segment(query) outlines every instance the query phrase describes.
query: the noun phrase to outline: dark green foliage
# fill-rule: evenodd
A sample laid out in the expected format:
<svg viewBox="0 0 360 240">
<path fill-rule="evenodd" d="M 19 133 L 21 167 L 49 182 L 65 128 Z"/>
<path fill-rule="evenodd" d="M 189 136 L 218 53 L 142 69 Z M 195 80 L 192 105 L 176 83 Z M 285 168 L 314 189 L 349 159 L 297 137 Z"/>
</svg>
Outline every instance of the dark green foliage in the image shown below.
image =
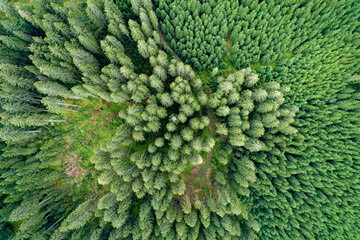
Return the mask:
<svg viewBox="0 0 360 240">
<path fill-rule="evenodd" d="M 280 2 L 274 1 L 267 2 L 263 0 L 261 3 L 249 1 L 242 1 L 235 17 L 237 21 L 231 34 L 230 39 L 232 43 L 230 59 L 235 66 L 243 68 L 259 62 L 265 65 L 273 65 L 282 59 L 291 57 L 293 55 L 310 55 L 318 51 L 323 44 L 327 45 L 326 49 L 330 50 L 343 48 L 344 46 L 353 47 L 357 46 L 356 40 L 358 37 L 358 21 L 356 21 L 359 15 L 357 1 L 315 1 L 284 1 Z M 341 54 L 350 55 L 352 51 L 343 51 Z M 350 65 L 355 64 L 356 61 L 351 61 Z"/>
<path fill-rule="evenodd" d="M 251 157 L 256 164 L 258 179 L 250 192 L 255 193 L 253 213 L 260 223 L 260 239 L 356 239 L 359 231 L 359 227 L 353 227 L 358 223 L 357 211 L 352 199 L 357 199 L 359 194 L 355 187 L 356 181 L 343 179 L 357 179 L 357 170 L 359 156 L 357 150 L 359 133 L 357 129 L 359 125 L 355 99 L 351 99 L 353 94 L 341 95 L 349 90 L 347 78 L 359 72 L 359 58 L 355 50 L 359 45 L 357 39 L 359 35 L 358 14 L 352 10 L 360 8 L 357 1 L 322 2 L 303 2 L 289 3 L 262 2 L 258 5 L 246 0 L 240 8 L 238 16 L 240 21 L 230 36 L 233 46 L 231 50 L 231 60 L 236 67 L 254 66 L 262 81 L 276 81 L 292 89 L 284 89 L 285 102 L 298 106 L 300 110 L 297 114 L 293 125 L 299 131 L 295 136 L 291 136 L 283 151 L 270 154 L 257 154 Z M 357 85 L 351 85 L 351 90 Z M 343 102 L 342 97 L 348 99 Z"/>
<path fill-rule="evenodd" d="M 360 233 L 359 218 L 359 171 L 360 167 L 359 144 L 360 6 L 358 1 L 233 1 L 163 0 L 128 0 L 121 1 L 103 0 L 76 1 L 38 0 L 15 7 L 7 1 L 0 1 L 0 157 L 0 239 L 260 239 L 357 239 Z"/>
<path fill-rule="evenodd" d="M 170 2 L 164 1 L 159 1 L 156 12 L 161 21 L 160 28 L 166 40 L 170 46 L 186 63 L 190 64 L 197 70 L 208 70 L 218 66 L 222 67 L 226 67 L 223 57 L 227 52 L 227 47 L 226 38 L 234 25 L 234 19 L 235 15 L 231 12 L 236 10 L 238 6 L 237 1 L 201 1 L 195 0 L 189 1 L 179 0 Z"/>
</svg>

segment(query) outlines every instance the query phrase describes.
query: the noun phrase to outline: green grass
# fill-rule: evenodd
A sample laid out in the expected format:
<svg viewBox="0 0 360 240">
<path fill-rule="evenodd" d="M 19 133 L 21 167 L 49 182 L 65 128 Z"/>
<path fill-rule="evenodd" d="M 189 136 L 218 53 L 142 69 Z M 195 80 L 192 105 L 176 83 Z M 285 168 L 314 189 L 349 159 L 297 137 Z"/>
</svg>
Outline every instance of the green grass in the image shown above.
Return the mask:
<svg viewBox="0 0 360 240">
<path fill-rule="evenodd" d="M 284 54 L 284 58 L 290 58 L 295 54 L 292 52 L 288 52 Z"/>
<path fill-rule="evenodd" d="M 74 142 L 70 148 L 70 150 L 76 150 L 85 156 L 90 157 L 92 153 L 92 149 L 99 147 L 104 142 L 110 140 L 113 135 L 116 128 L 120 123 L 120 119 L 116 116 L 122 106 L 108 103 L 97 99 L 90 101 L 82 101 L 80 105 L 83 107 L 79 109 L 73 108 L 79 112 L 68 112 L 62 116 L 65 121 L 66 119 L 66 124 L 62 125 L 60 131 L 67 132 L 71 135 Z M 75 105 L 80 103 L 78 102 L 74 102 Z"/>
<path fill-rule="evenodd" d="M 250 66 L 252 70 L 253 69 L 255 70 L 260 67 L 271 67 L 272 69 L 272 70 L 276 67 L 276 63 L 274 63 L 264 64 L 259 62 L 255 64 L 251 64 Z"/>
<path fill-rule="evenodd" d="M 52 149 L 58 153 L 58 159 L 56 169 L 65 173 L 65 176 L 57 184 L 62 187 L 65 187 L 78 196 L 88 196 L 101 191 L 102 187 L 97 184 L 97 179 L 100 173 L 94 169 L 94 165 L 90 161 L 95 149 L 99 148 L 103 144 L 110 140 L 114 134 L 117 128 L 121 123 L 118 113 L 124 106 L 108 103 L 98 99 L 88 101 L 69 101 L 68 103 L 83 106 L 80 108 L 71 108 L 79 112 L 67 112 L 61 116 L 67 122 L 60 124 L 56 124 L 51 131 L 58 136 L 55 141 L 55 145 L 58 149 Z"/>
</svg>

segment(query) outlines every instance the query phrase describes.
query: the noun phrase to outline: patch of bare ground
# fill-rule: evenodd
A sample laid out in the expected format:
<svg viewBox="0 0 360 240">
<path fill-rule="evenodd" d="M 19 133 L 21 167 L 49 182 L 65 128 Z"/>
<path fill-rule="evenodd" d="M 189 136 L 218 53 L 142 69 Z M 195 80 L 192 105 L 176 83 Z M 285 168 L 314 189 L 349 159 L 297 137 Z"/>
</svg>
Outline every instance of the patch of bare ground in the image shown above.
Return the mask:
<svg viewBox="0 0 360 240">
<path fill-rule="evenodd" d="M 104 119 L 107 123 L 108 122 L 112 120 L 113 116 L 111 115 L 106 115 Z"/>
<path fill-rule="evenodd" d="M 193 203 L 198 199 L 204 202 L 207 202 L 210 198 L 216 194 L 216 186 L 212 183 L 211 176 L 212 170 L 210 166 L 202 166 L 198 165 L 193 168 L 193 169 L 189 171 L 189 173 L 183 176 L 186 180 L 187 178 L 186 184 L 186 188 L 185 195 L 187 195 L 192 203 Z"/>
<path fill-rule="evenodd" d="M 69 153 L 70 148 L 73 143 L 73 140 L 70 134 L 64 139 L 67 144 L 68 145 L 65 145 L 66 154 L 63 160 L 63 162 L 66 168 L 65 168 L 64 172 L 70 179 L 66 180 L 71 184 L 77 184 L 78 187 L 82 186 L 80 182 L 79 184 L 79 180 L 81 180 L 86 176 L 88 172 L 81 167 L 80 163 L 81 163 L 83 159 L 81 159 L 83 158 L 78 156 L 76 151 L 73 151 Z"/>
<path fill-rule="evenodd" d="M 87 174 L 88 172 L 82 168 L 80 163 L 83 161 L 82 157 L 78 156 L 76 151 L 69 152 L 70 148 L 74 141 L 71 135 L 67 135 L 64 139 L 67 144 L 65 146 L 66 154 L 64 158 L 63 157 L 63 162 L 66 168 L 65 168 L 64 172 L 70 179 L 66 180 L 71 184 L 77 184 L 77 187 L 80 187 L 82 183 L 78 182 L 83 179 Z"/>
<path fill-rule="evenodd" d="M 100 114 L 101 113 L 100 109 L 96 109 L 98 110 L 95 110 L 92 112 L 92 116 L 96 116 Z"/>
<path fill-rule="evenodd" d="M 74 151 L 65 156 L 64 163 L 65 163 L 67 167 L 65 170 L 65 174 L 71 178 L 72 178 L 71 182 L 69 182 L 73 184 L 76 183 L 87 175 L 87 171 L 81 168 L 80 164 L 82 161 L 82 157 L 78 157 L 76 151 Z"/>
</svg>

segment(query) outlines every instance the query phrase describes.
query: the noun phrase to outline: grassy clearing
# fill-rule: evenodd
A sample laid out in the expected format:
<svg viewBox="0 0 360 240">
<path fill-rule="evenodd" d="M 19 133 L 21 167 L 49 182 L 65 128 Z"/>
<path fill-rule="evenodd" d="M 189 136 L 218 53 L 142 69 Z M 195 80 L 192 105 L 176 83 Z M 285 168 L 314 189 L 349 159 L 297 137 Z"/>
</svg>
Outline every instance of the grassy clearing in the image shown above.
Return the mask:
<svg viewBox="0 0 360 240">
<path fill-rule="evenodd" d="M 212 167 L 205 163 L 196 166 L 191 170 L 182 174 L 182 178 L 186 185 L 186 190 L 185 195 L 187 195 L 192 203 L 199 199 L 205 202 L 208 202 L 210 198 L 216 196 L 216 190 L 214 184 L 214 180 L 212 174 Z"/>
<path fill-rule="evenodd" d="M 102 186 L 97 184 L 97 179 L 100 173 L 94 169 L 94 165 L 90 162 L 94 149 L 98 148 L 104 143 L 111 139 L 114 133 L 121 122 L 118 113 L 122 107 L 118 105 L 108 103 L 102 100 L 97 99 L 89 101 L 73 101 L 68 103 L 83 106 L 80 108 L 73 108 L 76 112 L 67 112 L 62 116 L 66 123 L 55 125 L 52 131 L 58 135 L 57 139 L 55 143 L 56 149 L 53 150 L 58 152 L 58 161 L 57 170 L 61 171 L 66 175 L 58 183 L 59 186 L 69 188 L 70 192 L 80 196 L 87 196 L 95 194 L 102 191 Z"/>
</svg>

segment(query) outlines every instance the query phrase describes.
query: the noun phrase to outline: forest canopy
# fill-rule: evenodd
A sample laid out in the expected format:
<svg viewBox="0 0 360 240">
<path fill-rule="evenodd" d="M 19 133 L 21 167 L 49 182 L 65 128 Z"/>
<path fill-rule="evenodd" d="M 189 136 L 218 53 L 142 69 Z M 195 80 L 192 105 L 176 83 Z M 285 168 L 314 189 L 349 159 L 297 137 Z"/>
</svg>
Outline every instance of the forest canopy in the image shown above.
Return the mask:
<svg viewBox="0 0 360 240">
<path fill-rule="evenodd" d="M 333 239 L 356 240 L 360 234 L 360 93 L 360 0 L 271 0 L 267 1 L 249 0 L 242 1 L 226 0 L 48 0 L 16 1 L 0 0 L 0 239 L 28 240 L 173 239 L 260 239 Z"/>
</svg>

